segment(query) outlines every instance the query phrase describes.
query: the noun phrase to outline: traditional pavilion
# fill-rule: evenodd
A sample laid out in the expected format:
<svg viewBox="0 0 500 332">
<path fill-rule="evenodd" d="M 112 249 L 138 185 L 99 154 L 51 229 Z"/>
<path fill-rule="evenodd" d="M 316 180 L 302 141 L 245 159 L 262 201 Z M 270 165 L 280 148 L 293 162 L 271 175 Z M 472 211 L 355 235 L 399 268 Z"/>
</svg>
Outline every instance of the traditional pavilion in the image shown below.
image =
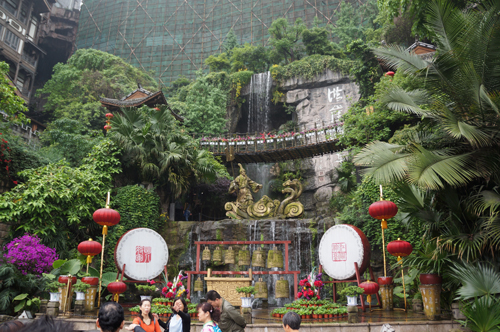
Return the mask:
<svg viewBox="0 0 500 332">
<path fill-rule="evenodd" d="M 176 113 L 169 107 L 165 97 L 162 91 L 160 90 L 156 92 L 151 92 L 145 89 L 138 83 L 138 88 L 119 100 L 110 98 L 100 98 L 101 103 L 103 107 L 107 108 L 110 112 L 120 112 L 120 108 L 139 107 L 145 105 L 149 107 L 155 107 L 161 105 L 166 105 L 170 110 L 172 115 L 179 121 L 183 122 L 184 118 Z"/>
</svg>

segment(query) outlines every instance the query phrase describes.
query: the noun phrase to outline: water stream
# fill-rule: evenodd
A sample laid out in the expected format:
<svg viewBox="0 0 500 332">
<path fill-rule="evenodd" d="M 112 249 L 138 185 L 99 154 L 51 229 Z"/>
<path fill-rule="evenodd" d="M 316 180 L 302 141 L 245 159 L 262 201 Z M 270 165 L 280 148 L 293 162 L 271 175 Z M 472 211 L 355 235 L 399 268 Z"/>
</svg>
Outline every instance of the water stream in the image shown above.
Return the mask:
<svg viewBox="0 0 500 332">
<path fill-rule="evenodd" d="M 270 71 L 252 75 L 250 83 L 249 108 L 247 124 L 247 132 L 250 133 L 258 132 L 259 134 L 270 130 L 269 125 L 269 118 L 271 99 L 272 79 Z"/>
</svg>

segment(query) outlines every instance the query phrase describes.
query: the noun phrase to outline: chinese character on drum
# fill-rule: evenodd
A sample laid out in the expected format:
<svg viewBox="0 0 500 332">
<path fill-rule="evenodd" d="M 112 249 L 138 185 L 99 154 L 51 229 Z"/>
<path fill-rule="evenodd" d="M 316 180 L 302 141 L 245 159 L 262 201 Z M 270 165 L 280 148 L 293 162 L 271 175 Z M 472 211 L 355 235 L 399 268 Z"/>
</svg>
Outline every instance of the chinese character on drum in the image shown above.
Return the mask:
<svg viewBox="0 0 500 332">
<path fill-rule="evenodd" d="M 151 262 L 151 251 L 152 253 L 151 247 L 143 246 L 136 246 L 136 258 L 135 262 L 138 263 L 147 263 Z"/>
<path fill-rule="evenodd" d="M 346 243 L 342 242 L 343 243 L 332 243 L 332 259 L 334 262 L 337 261 L 345 261 L 347 260 L 347 256 Z"/>
</svg>

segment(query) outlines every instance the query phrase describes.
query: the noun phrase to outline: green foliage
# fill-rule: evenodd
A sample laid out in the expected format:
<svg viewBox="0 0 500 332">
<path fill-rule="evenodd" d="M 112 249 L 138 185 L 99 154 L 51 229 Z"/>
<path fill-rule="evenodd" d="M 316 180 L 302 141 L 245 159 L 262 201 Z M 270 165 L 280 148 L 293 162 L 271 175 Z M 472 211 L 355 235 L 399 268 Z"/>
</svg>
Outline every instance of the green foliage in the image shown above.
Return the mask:
<svg viewBox="0 0 500 332">
<path fill-rule="evenodd" d="M 14 302 L 16 304 L 14 308 L 14 312 L 17 313 L 25 309 L 34 312 L 38 311 L 39 306 L 41 302 L 40 298 L 35 297 L 30 299 L 29 294 L 25 293 L 21 294 L 20 294 L 13 299 L 13 301 L 19 301 L 17 304 Z"/>
<path fill-rule="evenodd" d="M 284 66 L 274 66 L 270 69 L 274 79 L 279 83 L 284 81 L 293 77 L 302 77 L 306 79 L 311 79 L 315 76 L 322 73 L 327 69 L 334 71 L 338 71 L 344 74 L 347 74 L 354 63 L 350 60 L 338 59 L 333 56 L 312 55 L 296 61 Z"/>
<path fill-rule="evenodd" d="M 466 316 L 467 320 L 466 322 L 460 322 L 469 329 L 475 332 L 496 332 L 500 331 L 500 300 L 483 297 L 481 298 L 477 298 L 472 302 L 468 303 L 464 303 L 462 313 Z"/>
<path fill-rule="evenodd" d="M 177 122 L 167 108 L 162 108 L 158 111 L 145 106 L 139 109 L 122 109 L 123 114 L 115 116 L 112 120 L 111 138 L 124 150 L 123 159 L 125 166 L 135 169 L 142 181 L 158 184 L 160 191 L 165 190 L 176 198 L 186 192 L 193 182 L 205 180 L 210 181 L 215 180 L 217 162 L 211 153 L 199 148 L 199 144 L 179 127 Z"/>
<path fill-rule="evenodd" d="M 355 7 L 349 2 L 342 1 L 336 18 L 335 25 L 332 29 L 333 34 L 338 41 L 340 46 L 343 47 L 358 39 L 364 39 L 365 35 L 364 32 L 369 29 L 375 29 L 376 27 L 374 21 L 378 13 L 378 10 L 376 0 L 370 0 L 363 4 Z"/>
<path fill-rule="evenodd" d="M 74 290 L 79 292 L 83 292 L 85 293 L 90 287 L 90 285 L 82 282 L 79 279 L 75 285 L 73 285 Z"/>
<path fill-rule="evenodd" d="M 192 86 L 186 97 L 185 108 L 182 113 L 186 118 L 186 125 L 191 132 L 210 134 L 220 134 L 226 131 L 226 118 L 227 92 L 223 91 L 218 85 L 213 85 L 209 83 L 207 77 L 198 77 Z"/>
<path fill-rule="evenodd" d="M 308 56 L 316 54 L 321 55 L 329 55 L 334 56 L 338 58 L 343 58 L 344 56 L 341 50 L 337 46 L 336 44 L 329 40 L 329 34 L 331 34 L 332 26 L 328 25 L 325 27 L 320 27 L 316 26 L 310 29 L 305 29 L 302 33 L 302 42 L 305 46 L 305 50 Z M 315 16 L 315 20 L 317 19 Z"/>
<path fill-rule="evenodd" d="M 209 66 L 210 72 L 228 71 L 231 69 L 231 65 L 226 53 L 221 53 L 217 55 L 210 55 L 205 61 L 205 65 Z"/>
<path fill-rule="evenodd" d="M 240 287 L 236 288 L 236 292 L 243 294 L 247 297 L 250 297 L 251 294 L 255 294 L 255 287 L 253 286 L 249 286 L 247 287 Z"/>
<path fill-rule="evenodd" d="M 38 235 L 44 244 L 49 244 L 65 255 L 80 241 L 88 238 L 97 228 L 92 219 L 93 211 L 102 206 L 105 199 L 105 193 L 112 185 L 113 175 L 120 172 L 119 162 L 116 156 L 117 150 L 109 140 L 105 140 L 98 145 L 94 147 L 92 153 L 84 159 L 81 166 L 73 168 L 62 162 L 20 172 L 19 175 L 24 182 L 0 196 L 0 222 L 13 223 L 12 232 L 14 236 L 27 233 Z"/>
<path fill-rule="evenodd" d="M 407 124 L 418 121 L 418 119 L 407 114 L 393 111 L 388 108 L 380 99 L 388 89 L 400 85 L 406 87 L 415 86 L 422 81 L 413 79 L 399 72 L 397 72 L 393 79 L 384 76 L 379 83 L 375 83 L 374 94 L 365 99 L 361 100 L 354 104 L 349 108 L 348 112 L 343 115 L 342 120 L 344 123 L 344 132 L 340 137 L 340 142 L 348 147 L 356 147 L 363 146 L 375 140 L 388 141 L 394 134 L 397 130 L 401 129 Z"/>
<path fill-rule="evenodd" d="M 0 63 L 0 109 L 8 116 L 7 120 L 12 123 L 16 123 L 19 124 L 29 122 L 26 118 L 24 114 L 27 110 L 24 100 L 15 93 L 17 89 L 16 87 L 9 84 L 9 80 L 7 76 L 9 72 L 9 65 L 1 60 Z"/>
<path fill-rule="evenodd" d="M 49 160 L 40 151 L 37 146 L 30 145 L 24 141 L 21 137 L 9 133 L 9 132 L 5 132 L 0 136 L 0 140 L 3 139 L 8 143 L 1 142 L 0 144 L 5 144 L 5 149 L 0 149 L 0 153 L 4 154 L 2 158 L 0 158 L 0 169 L 3 169 L 0 173 L 0 180 L 5 180 L 9 179 L 17 182 L 21 181 L 21 177 L 17 175 L 21 171 L 40 167 L 49 163 Z M 9 168 L 7 173 L 3 171 L 7 165 Z M 10 160 L 10 162 L 6 162 L 6 160 Z"/>
<path fill-rule="evenodd" d="M 238 42 L 237 37 L 232 28 L 231 28 L 226 36 L 226 37 L 223 44 L 223 48 L 226 53 L 227 53 L 229 57 L 231 57 L 234 49 L 239 47 L 239 43 Z"/>
<path fill-rule="evenodd" d="M 45 280 L 41 279 L 37 276 L 31 274 L 23 275 L 14 265 L 3 263 L 0 267 L 0 280 L 3 280 L 0 284 L 0 313 L 9 315 L 13 314 L 15 304 L 14 299 L 21 294 L 26 294 L 25 298 L 31 298 L 31 299 L 45 288 Z M 25 305 L 28 303 L 25 300 Z"/>
<path fill-rule="evenodd" d="M 287 18 L 280 18 L 272 22 L 271 26 L 268 30 L 270 35 L 269 43 L 273 48 L 271 56 L 273 62 L 278 64 L 283 63 L 287 64 L 299 59 L 303 51 L 303 47 L 299 42 L 302 36 L 302 32 L 306 29 L 306 26 L 300 18 L 297 18 L 293 26 L 289 24 Z"/>
<path fill-rule="evenodd" d="M 78 121 L 73 119 L 62 118 L 56 120 L 50 124 L 41 136 L 41 141 L 46 145 L 41 152 L 52 157 L 53 161 L 58 161 L 66 158 L 71 167 L 79 166 L 84 158 L 91 152 L 92 148 L 100 142 L 103 138 L 102 131 L 88 131 L 84 125 Z"/>
<path fill-rule="evenodd" d="M 368 45 L 364 43 L 360 38 L 347 45 L 347 49 L 350 54 L 350 57 L 357 60 L 350 69 L 350 74 L 354 77 L 357 84 L 359 85 L 361 97 L 368 97 L 374 93 L 374 84 L 379 81 L 380 74 L 380 66 L 378 60 L 376 59 Z"/>
<path fill-rule="evenodd" d="M 181 88 L 182 88 L 191 84 L 192 82 L 191 80 L 182 75 L 179 75 L 179 76 L 175 81 L 171 82 L 169 86 L 165 88 L 164 89 L 164 93 L 168 96 L 173 96 L 177 94 Z"/>
<path fill-rule="evenodd" d="M 349 287 L 345 287 L 341 292 L 340 291 L 341 295 L 350 296 L 348 297 L 356 296 L 360 295 L 364 293 L 364 289 L 358 286 L 347 286 Z"/>
<path fill-rule="evenodd" d="M 271 180 L 269 186 L 271 191 L 276 192 L 274 193 L 282 194 L 283 187 L 283 183 L 289 180 L 298 179 L 299 181 L 303 181 L 301 171 L 298 166 L 296 162 L 300 163 L 300 161 L 288 161 L 286 162 L 279 162 L 279 174 L 275 179 Z"/>
<path fill-rule="evenodd" d="M 107 259 L 105 271 L 116 271 L 115 265 L 113 261 L 115 247 L 118 240 L 123 234 L 132 229 L 137 228 L 139 224 L 140 227 L 149 228 L 155 231 L 159 231 L 164 222 L 160 218 L 160 198 L 153 190 L 149 190 L 137 185 L 132 185 L 119 188 L 113 200 L 113 206 L 120 214 L 121 218 L 119 224 L 109 229 L 106 239 L 105 259 Z"/>
<path fill-rule="evenodd" d="M 233 49 L 233 53 L 231 57 L 231 71 L 236 72 L 242 70 L 246 70 L 255 72 L 259 73 L 267 71 L 270 65 L 269 55 L 266 49 L 262 46 L 255 46 L 247 43 L 242 47 Z"/>
<path fill-rule="evenodd" d="M 101 106 L 99 98 L 103 97 L 119 99 L 137 88 L 137 84 L 141 84 L 146 89 L 156 90 L 157 86 L 153 78 L 116 56 L 95 49 L 80 49 L 73 54 L 66 64 L 59 63 L 55 65 L 52 77 L 43 88 L 37 91 L 37 95 L 41 95 L 47 98 L 47 102 L 44 106 L 44 110 L 51 113 L 57 118 L 63 117 L 76 120 L 86 126 L 96 129 L 102 129 L 105 119 L 105 109 Z"/>
</svg>

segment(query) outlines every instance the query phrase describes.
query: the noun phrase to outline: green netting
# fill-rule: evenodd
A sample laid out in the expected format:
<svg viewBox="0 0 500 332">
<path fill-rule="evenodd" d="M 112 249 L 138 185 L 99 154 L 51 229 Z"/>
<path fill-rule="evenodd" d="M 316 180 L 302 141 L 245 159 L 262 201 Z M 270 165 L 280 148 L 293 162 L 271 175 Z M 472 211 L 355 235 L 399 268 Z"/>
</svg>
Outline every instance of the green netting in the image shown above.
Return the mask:
<svg viewBox="0 0 500 332">
<path fill-rule="evenodd" d="M 221 46 L 227 33 L 232 27 L 240 42 L 267 46 L 269 36 L 267 32 L 274 18 L 285 17 L 291 22 L 300 17 L 310 26 L 316 15 L 324 24 L 333 22 L 336 11 L 339 10 L 340 0 L 178 0 L 115 0 L 111 1 L 101 0 L 85 0 L 82 5 L 77 38 L 77 48 L 93 48 L 108 52 L 119 56 L 133 65 L 148 71 L 152 71 L 159 82 L 167 85 L 181 74 L 191 78 L 197 70 L 203 66 L 203 62 L 208 56 L 221 50 Z M 359 4 L 361 0 L 350 0 L 355 4 Z"/>
</svg>

